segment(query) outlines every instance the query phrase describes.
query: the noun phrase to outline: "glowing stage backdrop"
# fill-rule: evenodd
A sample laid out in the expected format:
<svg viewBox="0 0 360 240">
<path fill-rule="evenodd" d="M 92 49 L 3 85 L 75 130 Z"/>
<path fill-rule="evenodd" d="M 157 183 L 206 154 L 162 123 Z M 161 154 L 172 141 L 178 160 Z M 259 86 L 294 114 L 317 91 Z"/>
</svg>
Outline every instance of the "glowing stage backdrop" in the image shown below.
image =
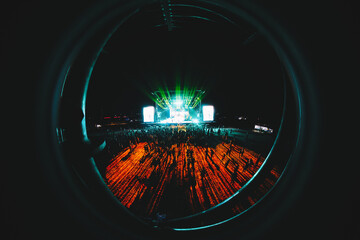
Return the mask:
<svg viewBox="0 0 360 240">
<path fill-rule="evenodd" d="M 198 123 L 204 121 L 214 121 L 214 107 L 210 105 L 202 106 L 201 101 L 205 93 L 206 92 L 201 90 L 183 91 L 178 90 L 174 91 L 164 91 L 160 90 L 152 93 L 152 98 L 155 103 L 155 107 L 147 107 L 143 108 L 143 112 L 144 122 L 148 123 L 152 122 L 161 123 Z"/>
</svg>

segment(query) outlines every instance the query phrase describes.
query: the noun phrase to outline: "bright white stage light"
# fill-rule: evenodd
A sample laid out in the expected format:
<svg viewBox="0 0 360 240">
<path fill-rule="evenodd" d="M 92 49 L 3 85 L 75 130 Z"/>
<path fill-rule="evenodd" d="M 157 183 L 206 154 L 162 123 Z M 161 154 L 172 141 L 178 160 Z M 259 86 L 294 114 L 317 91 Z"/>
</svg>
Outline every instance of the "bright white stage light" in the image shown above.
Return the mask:
<svg viewBox="0 0 360 240">
<path fill-rule="evenodd" d="M 143 116 L 144 122 L 154 122 L 155 118 L 154 120 L 155 112 L 155 108 L 152 106 L 147 106 L 149 107 L 144 107 L 143 110 Z"/>
<path fill-rule="evenodd" d="M 176 100 L 174 103 L 175 105 L 180 106 L 184 103 L 183 102 L 182 100 Z"/>
<path fill-rule="evenodd" d="M 214 106 L 210 105 L 207 105 L 202 107 L 203 113 L 203 121 L 214 121 Z"/>
</svg>

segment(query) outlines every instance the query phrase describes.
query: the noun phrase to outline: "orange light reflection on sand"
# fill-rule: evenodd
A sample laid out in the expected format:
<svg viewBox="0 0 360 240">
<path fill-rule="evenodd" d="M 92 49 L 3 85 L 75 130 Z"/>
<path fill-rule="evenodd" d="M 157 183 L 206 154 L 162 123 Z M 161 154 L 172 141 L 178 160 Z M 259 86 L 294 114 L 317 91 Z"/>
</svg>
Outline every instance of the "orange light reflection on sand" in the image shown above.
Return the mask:
<svg viewBox="0 0 360 240">
<path fill-rule="evenodd" d="M 164 197 L 164 192 L 176 181 L 177 185 L 183 187 L 186 200 L 191 207 L 191 212 L 196 213 L 205 210 L 218 204 L 230 197 L 244 185 L 255 173 L 264 161 L 263 156 L 258 159 L 259 155 L 253 151 L 244 148 L 244 153 L 240 154 L 242 147 L 233 144 L 229 154 L 230 143 L 220 143 L 214 148 L 209 148 L 207 153 L 206 148 L 184 143 L 172 145 L 169 152 L 162 148 L 159 152 L 153 145 L 150 151 L 146 152 L 144 147 L 149 143 L 141 142 L 136 145 L 132 151 L 128 148 L 124 149 L 113 158 L 106 169 L 105 179 L 109 188 L 125 207 L 130 208 L 136 202 L 141 202 L 145 204 L 144 215 L 149 216 L 157 212 L 160 203 Z M 193 151 L 193 162 L 187 154 L 188 151 Z M 247 167 L 250 158 L 253 164 Z M 173 148 L 176 154 L 170 153 Z M 211 156 L 211 149 L 214 151 L 212 158 Z M 144 196 L 149 196 L 145 202 Z"/>
</svg>

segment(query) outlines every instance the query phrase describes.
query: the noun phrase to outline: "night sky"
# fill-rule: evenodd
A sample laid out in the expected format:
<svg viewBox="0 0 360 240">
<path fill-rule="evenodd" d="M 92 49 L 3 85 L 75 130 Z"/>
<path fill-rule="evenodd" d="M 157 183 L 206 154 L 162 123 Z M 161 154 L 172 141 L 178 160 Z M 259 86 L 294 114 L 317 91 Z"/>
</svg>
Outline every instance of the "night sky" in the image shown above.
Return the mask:
<svg viewBox="0 0 360 240">
<path fill-rule="evenodd" d="M 125 30 L 115 33 L 103 50 L 94 68 L 89 88 L 87 102 L 87 114 L 98 115 L 100 112 L 105 115 L 125 114 L 137 112 L 141 112 L 143 106 L 155 104 L 148 95 L 153 91 L 161 89 L 175 90 L 175 86 L 180 84 L 182 90 L 184 87 L 205 90 L 206 94 L 202 103 L 214 105 L 217 113 L 222 114 L 255 117 L 270 122 L 278 122 L 281 115 L 283 95 L 282 71 L 276 55 L 263 37 L 259 36 L 247 45 L 242 44 L 244 37 L 236 32 L 225 28 L 198 28 L 194 29 L 176 29 L 170 32 L 163 29 L 148 29 L 140 31 L 129 31 Z"/>
</svg>

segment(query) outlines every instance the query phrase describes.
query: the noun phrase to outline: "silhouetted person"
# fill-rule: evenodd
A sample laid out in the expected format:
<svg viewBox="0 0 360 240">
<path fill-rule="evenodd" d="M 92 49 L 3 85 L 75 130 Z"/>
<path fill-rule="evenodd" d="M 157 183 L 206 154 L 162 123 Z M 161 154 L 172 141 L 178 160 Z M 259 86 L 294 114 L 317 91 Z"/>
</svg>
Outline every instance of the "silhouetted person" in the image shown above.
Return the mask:
<svg viewBox="0 0 360 240">
<path fill-rule="evenodd" d="M 235 167 L 233 172 L 231 176 L 231 180 L 233 183 L 236 179 L 237 181 L 237 177 L 239 166 L 239 165 L 238 163 Z"/>
<path fill-rule="evenodd" d="M 223 153 L 223 157 L 221 161 L 223 161 L 226 157 L 226 152 L 224 155 Z"/>
<path fill-rule="evenodd" d="M 232 150 L 232 142 L 230 142 L 230 145 L 228 150 L 227 153 L 228 154 L 230 155 Z"/>
<path fill-rule="evenodd" d="M 243 169 L 243 171 L 246 171 L 252 164 L 253 166 L 253 162 L 252 159 L 248 158 L 250 159 L 247 159 L 247 161 Z"/>
<path fill-rule="evenodd" d="M 230 161 L 230 160 L 229 158 L 225 164 L 225 167 L 226 169 L 228 165 Z"/>
<path fill-rule="evenodd" d="M 244 153 L 244 148 L 241 148 L 239 153 L 240 157 L 242 157 Z"/>
<path fill-rule="evenodd" d="M 261 154 L 259 154 L 256 161 L 255 166 L 254 164 L 255 167 L 258 166 L 258 162 L 259 163 L 261 158 Z"/>
</svg>

